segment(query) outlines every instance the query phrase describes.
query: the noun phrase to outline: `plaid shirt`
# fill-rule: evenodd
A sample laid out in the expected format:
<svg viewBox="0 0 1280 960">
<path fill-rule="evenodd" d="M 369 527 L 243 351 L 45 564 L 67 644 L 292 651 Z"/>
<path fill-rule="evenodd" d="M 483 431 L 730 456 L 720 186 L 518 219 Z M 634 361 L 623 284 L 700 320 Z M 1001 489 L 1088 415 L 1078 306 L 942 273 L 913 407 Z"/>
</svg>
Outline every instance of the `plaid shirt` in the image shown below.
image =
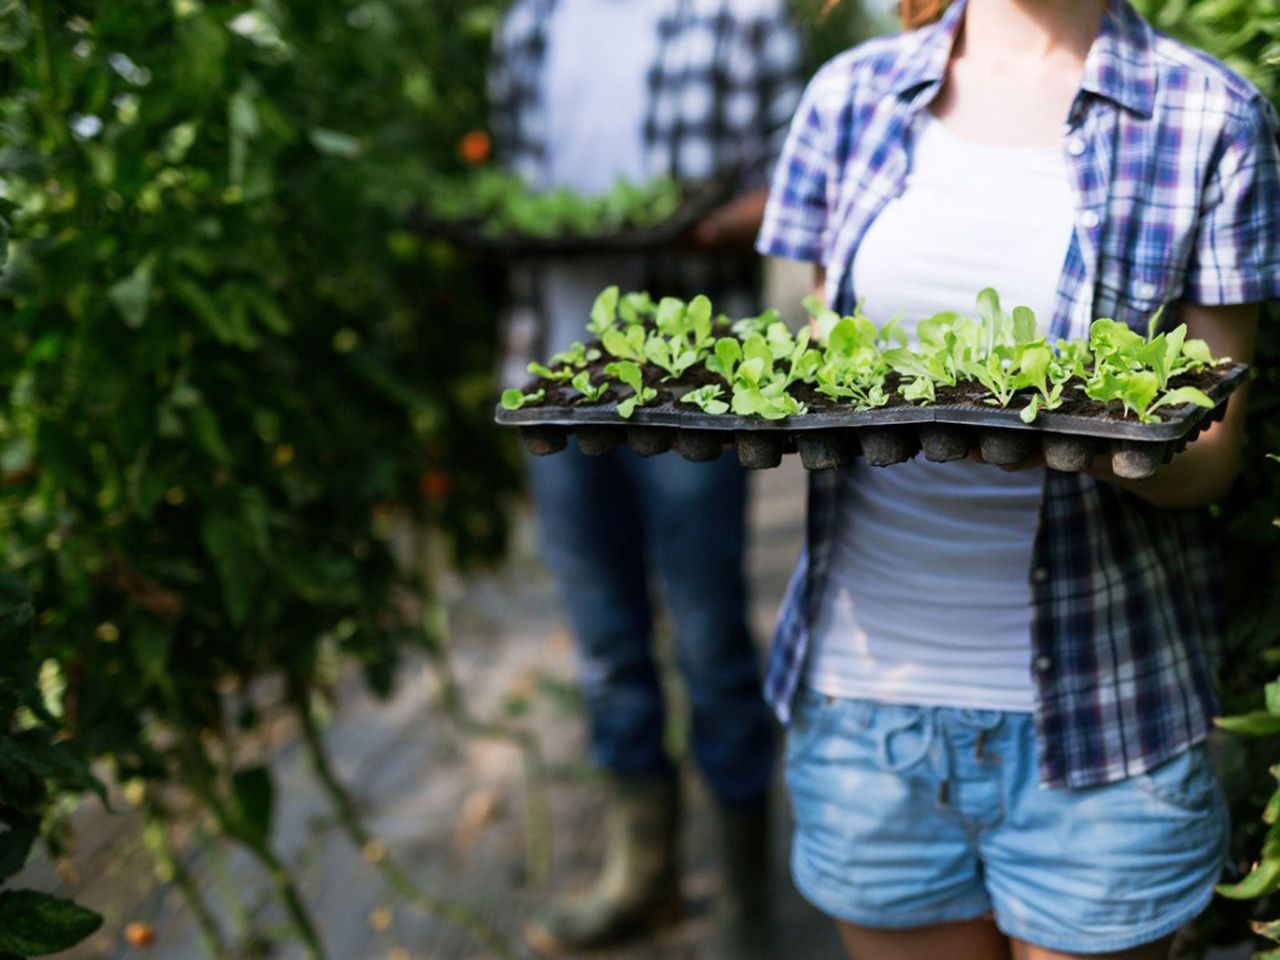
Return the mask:
<svg viewBox="0 0 1280 960">
<path fill-rule="evenodd" d="M 762 186 L 781 147 L 801 93 L 801 44 L 787 17 L 784 0 L 661 0 L 658 55 L 648 74 L 649 96 L 643 130 L 650 175 L 700 181 L 735 174 L 744 187 Z M 543 139 L 546 126 L 541 99 L 549 26 L 558 0 L 516 0 L 495 36 L 495 50 L 490 76 L 491 122 L 503 162 L 538 187 L 545 184 L 547 146 Z"/>
<path fill-rule="evenodd" d="M 1125 0 L 1113 0 L 1089 56 L 1062 138 L 1077 203 L 1076 227 L 1058 287 L 1051 337 L 1085 336 L 1092 317 L 1111 316 L 1145 332 L 1148 317 L 1163 303 L 1233 304 L 1280 298 L 1280 120 L 1258 91 L 1211 58 L 1155 33 Z M 1041 783 L 1075 787 L 1110 782 L 1150 769 L 1206 736 L 1216 705 L 1205 650 L 1213 647 L 1225 628 L 1216 530 L 1204 511 L 1162 510 L 1086 475 L 1048 471 L 1031 569 L 1033 662 Z M 851 265 L 866 229 L 890 199 L 902 193 L 910 160 L 911 118 L 934 98 L 942 82 L 965 4 L 960 0 L 934 26 L 860 45 L 824 66 L 807 90 L 777 169 L 758 249 L 763 253 L 825 265 L 828 302 L 847 312 L 855 301 Z M 840 476 L 828 471 L 811 475 L 807 548 L 789 586 L 771 654 L 766 694 L 784 723 L 799 684 L 830 561 Z"/>
</svg>

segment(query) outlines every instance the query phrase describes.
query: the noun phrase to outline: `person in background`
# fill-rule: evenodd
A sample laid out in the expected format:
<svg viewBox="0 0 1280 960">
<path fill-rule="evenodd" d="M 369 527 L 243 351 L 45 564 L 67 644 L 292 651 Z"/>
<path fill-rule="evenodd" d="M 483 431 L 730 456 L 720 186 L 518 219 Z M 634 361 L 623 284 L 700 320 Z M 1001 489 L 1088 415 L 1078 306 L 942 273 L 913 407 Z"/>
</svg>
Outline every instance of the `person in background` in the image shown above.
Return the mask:
<svg viewBox="0 0 1280 960">
<path fill-rule="evenodd" d="M 730 454 L 711 464 L 692 464 L 673 453 L 642 460 L 627 448 L 589 459 L 572 446 L 563 453 L 529 462 L 543 555 L 558 582 L 573 630 L 590 730 L 591 757 L 607 777 L 604 860 L 597 883 L 585 894 L 549 904 L 526 929 L 530 944 L 546 953 L 597 946 L 639 934 L 678 915 L 677 842 L 679 823 L 676 772 L 665 748 L 666 714 L 652 647 L 655 617 L 650 574 L 656 571 L 674 624 L 675 652 L 691 703 L 690 748 L 716 802 L 722 881 L 716 955 L 741 960 L 769 956 L 768 796 L 773 760 L 772 725 L 762 701 L 757 657 L 747 628 L 744 571 L 745 474 Z M 491 84 L 492 124 L 498 159 L 536 189 L 568 188 L 583 195 L 609 191 L 621 177 L 637 185 L 665 175 L 686 183 L 732 178 L 736 197 L 701 223 L 678 249 L 643 257 L 587 257 L 512 274 L 514 293 L 536 318 L 518 355 L 549 356 L 582 339 L 593 298 L 607 285 L 687 298 L 705 292 L 719 310 L 738 316 L 756 309 L 760 260 L 750 251 L 767 198 L 767 178 L 802 90 L 800 42 L 780 0 L 516 0 L 496 32 Z"/>
<path fill-rule="evenodd" d="M 1240 390 L 1217 422 L 1148 480 L 1122 480 L 1103 458 L 1087 473 L 1054 472 L 1039 459 L 1006 471 L 976 460 L 829 471 L 811 476 L 808 547 L 791 583 L 772 652 L 766 692 L 788 728 L 786 776 L 796 820 L 791 871 L 801 893 L 836 920 L 850 956 L 863 960 L 1053 960 L 1090 955 L 1143 960 L 1166 958 L 1174 931 L 1206 908 L 1220 874 L 1228 835 L 1227 810 L 1204 744 L 1217 707 L 1206 652 L 1224 635 L 1222 565 L 1207 505 L 1227 493 L 1240 466 L 1245 396 Z M 914 30 L 861 45 L 829 62 L 810 83 L 779 164 L 758 249 L 814 264 L 825 301 L 842 314 L 858 305 L 879 321 L 901 314 L 905 331 L 938 312 L 963 310 L 989 285 L 1003 293 L 1005 306 L 1030 305 L 1050 340 L 1086 338 L 1093 318 L 1112 317 L 1143 333 L 1163 304 L 1165 325 L 1182 322 L 1219 357 L 1252 359 L 1261 302 L 1280 296 L 1280 118 L 1258 90 L 1214 59 L 1155 32 L 1126 0 L 903 0 Z"/>
</svg>

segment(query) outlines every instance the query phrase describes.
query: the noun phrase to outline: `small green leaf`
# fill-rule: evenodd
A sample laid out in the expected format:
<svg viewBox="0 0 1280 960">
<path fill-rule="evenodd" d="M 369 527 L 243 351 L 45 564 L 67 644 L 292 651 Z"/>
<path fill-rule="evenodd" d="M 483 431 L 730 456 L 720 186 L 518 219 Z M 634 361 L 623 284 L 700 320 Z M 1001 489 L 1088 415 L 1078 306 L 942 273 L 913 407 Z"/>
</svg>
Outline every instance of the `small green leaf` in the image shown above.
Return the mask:
<svg viewBox="0 0 1280 960">
<path fill-rule="evenodd" d="M 615 286 L 609 286 L 596 297 L 590 312 L 590 323 L 587 329 L 598 336 L 602 335 L 604 331 L 612 327 L 616 320 L 619 300 L 619 288 Z"/>
<path fill-rule="evenodd" d="M 521 390 L 513 388 L 504 391 L 501 397 L 501 403 L 504 408 L 511 411 L 515 411 L 527 406 L 535 405 L 541 403 L 545 397 L 545 390 L 541 389 L 529 394 L 524 394 Z"/>
<path fill-rule="evenodd" d="M 133 329 L 140 328 L 146 321 L 153 284 L 154 271 L 156 259 L 155 254 L 148 254 L 138 264 L 130 274 L 110 286 L 107 292 L 108 297 L 120 313 L 126 325 Z"/>
<path fill-rule="evenodd" d="M 1280 717 L 1264 711 L 1255 711 L 1246 714 L 1228 717 L 1217 718 L 1216 725 L 1229 732 L 1253 736 L 1269 736 L 1280 734 Z"/>
<path fill-rule="evenodd" d="M 26 956 L 39 956 L 67 950 L 95 932 L 102 925 L 102 918 L 97 914 L 72 902 L 31 890 L 0 891 L 0 952 Z"/>
<path fill-rule="evenodd" d="M 275 804 L 274 786 L 269 770 L 263 766 L 255 766 L 236 771 L 232 778 L 232 790 L 235 801 L 238 823 L 253 839 L 264 841 L 270 836 Z"/>
</svg>

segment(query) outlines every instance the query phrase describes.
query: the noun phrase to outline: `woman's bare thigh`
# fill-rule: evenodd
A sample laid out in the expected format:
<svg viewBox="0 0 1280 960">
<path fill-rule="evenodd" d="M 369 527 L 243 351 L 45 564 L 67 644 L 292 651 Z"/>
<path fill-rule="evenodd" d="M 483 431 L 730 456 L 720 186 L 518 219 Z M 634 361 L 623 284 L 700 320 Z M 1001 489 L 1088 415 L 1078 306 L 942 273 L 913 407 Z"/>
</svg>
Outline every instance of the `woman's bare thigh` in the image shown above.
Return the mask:
<svg viewBox="0 0 1280 960">
<path fill-rule="evenodd" d="M 1009 942 L 989 918 L 901 930 L 865 927 L 841 922 L 837 924 L 846 952 L 852 960 L 1011 960 Z"/>
</svg>

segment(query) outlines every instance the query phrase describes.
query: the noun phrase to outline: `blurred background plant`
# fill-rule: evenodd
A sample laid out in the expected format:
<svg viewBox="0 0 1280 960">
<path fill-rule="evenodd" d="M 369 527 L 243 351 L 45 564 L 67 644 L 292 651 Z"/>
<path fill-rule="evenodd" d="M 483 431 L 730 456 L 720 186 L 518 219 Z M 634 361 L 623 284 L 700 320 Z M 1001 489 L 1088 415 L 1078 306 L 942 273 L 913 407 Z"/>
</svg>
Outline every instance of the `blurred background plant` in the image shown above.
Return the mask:
<svg viewBox="0 0 1280 960">
<path fill-rule="evenodd" d="M 392 553 L 393 522 L 402 515 L 432 535 L 461 569 L 498 556 L 504 545 L 514 460 L 491 423 L 498 293 L 492 273 L 400 228 L 425 172 L 462 167 L 456 144 L 484 119 L 483 73 L 496 4 L 471 0 L 445 5 L 398 0 L 53 2 L 2 0 L 0 10 L 0 204 L 11 230 L 8 262 L 0 279 L 0 549 L 6 569 L 30 586 L 36 613 L 34 639 L 15 640 L 36 661 L 64 735 L 98 760 L 161 827 L 174 816 L 211 815 L 222 833 L 258 857 L 313 957 L 323 951 L 294 881 L 271 847 L 272 785 L 265 766 L 244 761 L 240 746 L 261 723 L 258 678 L 282 678 L 276 700 L 306 719 L 343 659 L 358 661 L 374 691 L 388 692 L 402 647 L 429 642 L 420 616 L 431 585 L 407 579 Z M 195 886 L 179 878 L 215 955 L 227 949 Z M 6 681 L 24 663 L 5 656 L 0 674 Z"/>
</svg>

